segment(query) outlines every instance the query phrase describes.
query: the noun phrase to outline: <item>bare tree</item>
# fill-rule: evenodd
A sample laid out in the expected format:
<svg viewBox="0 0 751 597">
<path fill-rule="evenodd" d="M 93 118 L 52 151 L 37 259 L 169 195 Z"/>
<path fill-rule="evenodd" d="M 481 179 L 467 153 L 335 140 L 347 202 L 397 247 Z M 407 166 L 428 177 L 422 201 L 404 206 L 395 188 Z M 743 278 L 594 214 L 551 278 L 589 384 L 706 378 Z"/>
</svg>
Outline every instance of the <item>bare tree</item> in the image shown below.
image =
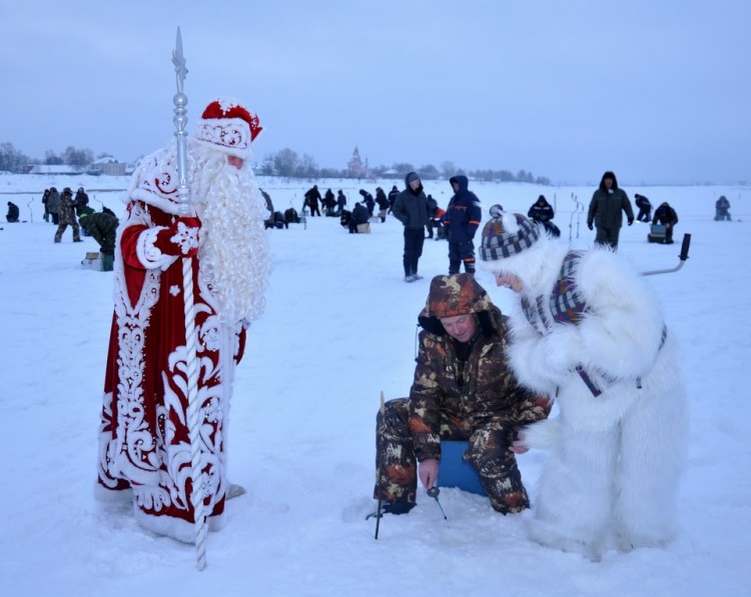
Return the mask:
<svg viewBox="0 0 751 597">
<path fill-rule="evenodd" d="M 93 160 L 93 154 L 91 150 L 87 149 L 79 149 L 69 145 L 65 150 L 63 154 L 64 163 L 76 167 L 84 167 L 90 164 Z"/>
<path fill-rule="evenodd" d="M 446 161 L 441 162 L 440 167 L 443 178 L 448 179 L 452 177 L 452 176 L 456 174 L 456 169 L 455 164 L 451 161 Z"/>
<path fill-rule="evenodd" d="M 14 148 L 13 144 L 9 143 L 2 143 L 0 146 L 0 171 L 6 171 L 14 173 L 21 173 L 25 171 L 27 165 L 31 163 L 30 159 L 19 151 Z"/>
<path fill-rule="evenodd" d="M 294 177 L 299 165 L 299 159 L 297 153 L 288 148 L 285 148 L 274 154 L 270 157 L 272 158 L 277 175 L 285 177 Z"/>
</svg>

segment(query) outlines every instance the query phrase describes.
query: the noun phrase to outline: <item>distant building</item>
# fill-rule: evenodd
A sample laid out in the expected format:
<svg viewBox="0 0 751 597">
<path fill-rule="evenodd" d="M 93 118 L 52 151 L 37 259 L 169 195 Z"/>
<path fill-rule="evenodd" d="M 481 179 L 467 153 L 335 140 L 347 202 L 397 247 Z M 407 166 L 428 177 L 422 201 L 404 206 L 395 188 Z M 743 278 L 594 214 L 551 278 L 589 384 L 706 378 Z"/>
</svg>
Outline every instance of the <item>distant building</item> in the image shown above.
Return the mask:
<svg viewBox="0 0 751 597">
<path fill-rule="evenodd" d="M 360 156 L 359 149 L 355 147 L 352 158 L 347 165 L 347 173 L 350 177 L 357 178 L 370 178 L 371 174 L 367 159 L 363 162 Z"/>
<path fill-rule="evenodd" d="M 127 164 L 123 162 L 119 162 L 114 158 L 110 156 L 105 156 L 91 163 L 88 168 L 87 173 L 92 175 L 103 174 L 114 176 L 122 176 L 126 174 L 126 170 Z"/>
</svg>

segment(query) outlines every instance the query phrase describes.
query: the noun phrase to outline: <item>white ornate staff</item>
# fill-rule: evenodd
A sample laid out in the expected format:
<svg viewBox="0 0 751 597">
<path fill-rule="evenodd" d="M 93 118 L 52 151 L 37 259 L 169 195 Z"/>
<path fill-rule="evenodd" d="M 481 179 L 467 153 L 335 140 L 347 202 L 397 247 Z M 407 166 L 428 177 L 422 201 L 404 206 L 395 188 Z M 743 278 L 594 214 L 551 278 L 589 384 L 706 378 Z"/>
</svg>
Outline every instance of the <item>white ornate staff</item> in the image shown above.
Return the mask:
<svg viewBox="0 0 751 597">
<path fill-rule="evenodd" d="M 191 257 L 184 257 L 182 261 L 186 348 L 188 410 L 187 415 L 191 453 L 191 480 L 192 484 L 191 501 L 194 513 L 195 540 L 198 570 L 203 570 L 206 565 L 206 552 L 205 547 L 207 528 L 204 511 L 204 498 L 200 431 L 202 420 L 197 388 L 198 374 L 198 363 L 196 352 L 195 310 L 193 288 L 193 270 Z M 185 76 L 188 72 L 183 52 L 180 28 L 178 26 L 175 49 L 172 58 L 176 74 L 177 92 L 172 99 L 175 106 L 173 121 L 176 127 L 177 167 L 179 181 L 178 188 L 178 215 L 190 217 L 193 213 L 190 202 L 190 190 L 187 183 L 187 166 L 186 143 L 187 108 L 188 98 L 183 92 Z"/>
</svg>

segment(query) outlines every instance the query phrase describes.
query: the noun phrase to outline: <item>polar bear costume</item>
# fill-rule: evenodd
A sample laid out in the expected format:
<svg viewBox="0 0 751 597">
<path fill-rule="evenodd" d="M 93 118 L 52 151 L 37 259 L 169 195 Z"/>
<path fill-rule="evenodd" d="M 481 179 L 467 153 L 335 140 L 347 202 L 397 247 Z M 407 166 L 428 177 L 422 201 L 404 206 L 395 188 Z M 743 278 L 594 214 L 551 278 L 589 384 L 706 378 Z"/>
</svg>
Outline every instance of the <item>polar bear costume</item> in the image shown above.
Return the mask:
<svg viewBox="0 0 751 597">
<path fill-rule="evenodd" d="M 521 303 L 511 316 L 512 343 L 509 349 L 510 362 L 520 382 L 534 391 L 545 393 L 558 402 L 559 417 L 529 425 L 522 433 L 526 447 L 547 447 L 551 453 L 543 469 L 529 536 L 543 545 L 581 553 L 595 561 L 614 543 L 623 552 L 638 547 L 663 545 L 675 535 L 676 496 L 685 453 L 687 426 L 686 398 L 673 334 L 666 327 L 660 303 L 643 278 L 619 255 L 601 245 L 584 252 L 574 252 L 520 215 L 507 213 L 495 205 L 483 232 L 480 255 L 484 269 L 494 272 L 499 285 L 508 285 L 521 295 Z"/>
</svg>

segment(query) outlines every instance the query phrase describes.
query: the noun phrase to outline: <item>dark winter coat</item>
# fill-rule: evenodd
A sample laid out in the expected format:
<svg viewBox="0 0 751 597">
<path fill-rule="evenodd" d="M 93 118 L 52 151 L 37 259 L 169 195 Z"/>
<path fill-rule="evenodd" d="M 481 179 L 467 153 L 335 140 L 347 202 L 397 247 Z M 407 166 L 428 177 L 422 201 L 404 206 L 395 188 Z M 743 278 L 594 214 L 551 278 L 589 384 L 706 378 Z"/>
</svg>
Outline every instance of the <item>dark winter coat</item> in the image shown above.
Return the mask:
<svg viewBox="0 0 751 597">
<path fill-rule="evenodd" d="M 318 201 L 322 199 L 322 197 L 316 185 L 315 185 L 305 193 L 304 197 L 306 205 L 313 207 L 318 207 Z"/>
<path fill-rule="evenodd" d="M 591 200 L 589 208 L 587 221 L 588 225 L 594 224 L 597 228 L 618 229 L 622 226 L 622 212 L 626 213 L 629 223 L 635 219 L 630 201 L 626 193 L 620 188 L 614 187 L 610 193 L 607 189 L 601 188 L 595 191 Z"/>
<path fill-rule="evenodd" d="M 394 185 L 388 195 L 389 207 L 393 207 L 394 204 L 396 199 L 400 192 L 399 191 L 395 185 Z"/>
<path fill-rule="evenodd" d="M 434 278 L 426 305 L 418 317 L 418 323 L 423 329 L 419 335 L 419 349 L 413 384 L 410 393 L 409 426 L 418 460 L 440 458 L 439 413 L 447 417 L 470 421 L 477 424 L 495 420 L 509 432 L 509 445 L 520 427 L 547 417 L 551 406 L 546 399 L 533 395 L 518 384 L 507 362 L 506 349 L 508 342 L 505 317 L 492 303 L 485 290 L 467 273 L 455 276 L 438 276 Z M 439 318 L 470 314 L 476 314 L 479 323 L 477 336 L 468 343 L 459 343 L 447 334 Z M 465 353 L 466 359 L 460 358 L 460 351 Z"/>
<path fill-rule="evenodd" d="M 365 206 L 360 203 L 356 203 L 351 215 L 351 219 L 354 223 L 354 225 L 364 224 L 369 222 L 370 216 L 368 210 Z"/>
<path fill-rule="evenodd" d="M 372 215 L 374 210 L 375 205 L 375 201 L 372 195 L 368 192 L 363 189 L 359 189 L 359 193 L 363 198 L 363 200 L 367 208 L 369 215 Z"/>
<path fill-rule="evenodd" d="M 12 202 L 8 202 L 8 210 L 6 215 L 6 219 L 8 223 L 13 223 L 18 222 L 20 215 L 20 211 L 18 206 Z"/>
<path fill-rule="evenodd" d="M 468 177 L 461 175 L 451 177 L 449 182 L 458 184 L 458 189 L 449 202 L 444 220 L 444 224 L 449 242 L 455 242 L 460 243 L 472 240 L 481 221 L 482 212 L 479 200 L 474 193 L 468 190 Z"/>
<path fill-rule="evenodd" d="M 108 255 L 114 255 L 116 235 L 117 228 L 119 224 L 118 220 L 115 216 L 102 212 L 95 212 L 91 213 L 83 213 L 78 220 L 82 228 L 97 241 L 101 248 L 101 253 Z"/>
<path fill-rule="evenodd" d="M 543 223 L 548 222 L 554 218 L 554 209 L 547 201 L 544 196 L 541 195 L 535 203 L 530 208 L 527 215 L 535 222 L 539 222 Z"/>
<path fill-rule="evenodd" d="M 397 219 L 401 221 L 405 228 L 412 229 L 419 229 L 423 228 L 427 225 L 429 217 L 426 197 L 421 183 L 417 191 L 413 191 L 407 182 L 405 176 L 405 189 L 396 198 L 393 205 L 392 212 Z"/>
<path fill-rule="evenodd" d="M 55 214 L 59 213 L 61 198 L 59 193 L 56 188 L 52 187 L 47 198 L 47 211 L 51 213 Z"/>
<path fill-rule="evenodd" d="M 84 188 L 79 188 L 76 193 L 74 201 L 76 212 L 79 216 L 83 213 L 83 208 L 87 207 L 89 203 L 89 198 L 87 194 L 83 189 Z"/>
<path fill-rule="evenodd" d="M 651 203 L 648 198 L 642 195 L 636 194 L 635 197 L 635 203 L 637 207 L 641 210 L 645 210 L 647 211 L 651 210 Z"/>
<path fill-rule="evenodd" d="M 716 210 L 722 212 L 727 212 L 730 208 L 730 203 L 728 199 L 723 195 L 716 201 Z"/>
<path fill-rule="evenodd" d="M 431 219 L 435 217 L 435 214 L 438 208 L 438 204 L 436 200 L 430 194 L 427 196 L 428 208 L 428 212 Z"/>
<path fill-rule="evenodd" d="M 664 225 L 673 226 L 678 223 L 678 217 L 676 211 L 666 202 L 664 202 L 655 210 L 652 222 L 654 224 L 659 223 Z"/>
<path fill-rule="evenodd" d="M 375 200 L 380 210 L 387 210 L 390 206 L 388 198 L 382 188 L 376 188 L 376 193 Z"/>
<path fill-rule="evenodd" d="M 347 201 L 346 197 L 343 193 L 343 191 L 339 190 L 337 196 L 337 207 L 341 210 L 347 205 Z"/>
</svg>

